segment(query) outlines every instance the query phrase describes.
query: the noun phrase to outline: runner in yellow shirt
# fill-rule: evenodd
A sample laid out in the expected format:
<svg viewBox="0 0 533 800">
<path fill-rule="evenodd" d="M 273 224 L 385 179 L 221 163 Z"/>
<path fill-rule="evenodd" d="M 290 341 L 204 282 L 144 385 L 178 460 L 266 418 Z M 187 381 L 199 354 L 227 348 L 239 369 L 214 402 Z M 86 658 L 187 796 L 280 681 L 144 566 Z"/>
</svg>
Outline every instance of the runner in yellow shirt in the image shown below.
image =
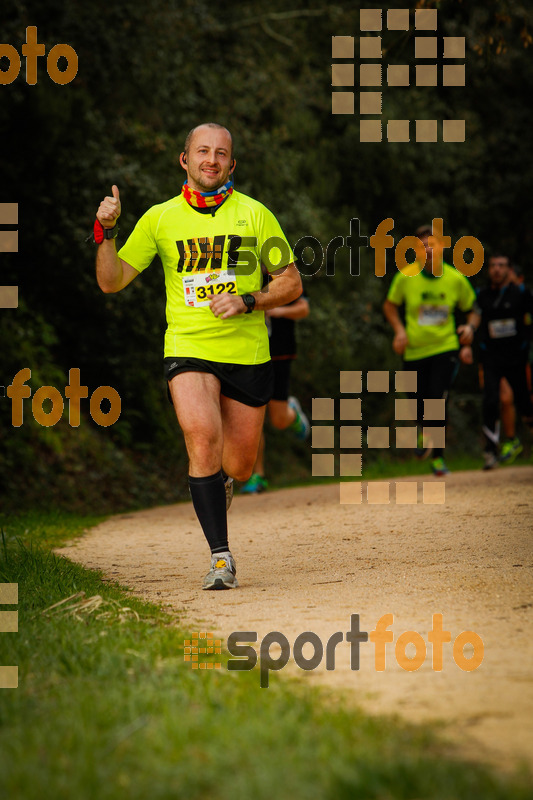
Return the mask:
<svg viewBox="0 0 533 800">
<path fill-rule="evenodd" d="M 204 581 L 203 589 L 223 589 L 237 587 L 235 562 L 228 546 L 227 514 L 233 491 L 233 478 L 246 482 L 252 471 L 261 434 L 265 409 L 272 392 L 272 376 L 264 311 L 292 301 L 302 293 L 301 281 L 290 246 L 273 214 L 259 202 L 234 190 L 232 176 L 235 166 L 231 132 L 214 122 L 196 126 L 188 135 L 179 160 L 188 177 L 179 196 L 148 209 L 118 254 L 114 245 L 121 208 L 118 187 L 100 204 L 95 225 L 95 241 L 99 244 L 96 262 L 98 286 L 106 293 L 121 291 L 149 265 L 158 253 L 165 273 L 167 330 L 165 335 L 164 362 L 166 379 L 189 456 L 189 486 L 194 507 L 211 550 L 211 568 Z M 267 291 L 262 291 L 262 269 L 273 275 Z"/>
<path fill-rule="evenodd" d="M 383 307 L 384 313 L 394 331 L 393 350 L 404 357 L 404 369 L 417 371 L 417 394 L 417 419 L 419 426 L 443 427 L 445 420 L 433 420 L 424 414 L 424 399 L 447 399 L 449 391 L 458 370 L 460 345 L 467 346 L 472 342 L 474 330 L 470 321 L 473 314 L 469 315 L 466 325 L 461 325 L 455 330 L 454 310 L 456 306 L 463 312 L 470 312 L 475 299 L 475 293 L 468 279 L 454 268 L 444 263 L 441 277 L 432 275 L 433 252 L 428 242 L 432 232 L 431 227 L 423 227 L 415 233 L 422 242 L 426 252 L 426 262 L 422 270 L 417 262 L 395 275 Z M 443 447 L 433 447 L 432 469 L 436 475 L 443 475 L 449 472 L 443 458 Z M 420 439 L 416 454 L 422 457 L 429 453 Z M 405 326 L 400 318 L 399 307 L 405 305 Z"/>
</svg>

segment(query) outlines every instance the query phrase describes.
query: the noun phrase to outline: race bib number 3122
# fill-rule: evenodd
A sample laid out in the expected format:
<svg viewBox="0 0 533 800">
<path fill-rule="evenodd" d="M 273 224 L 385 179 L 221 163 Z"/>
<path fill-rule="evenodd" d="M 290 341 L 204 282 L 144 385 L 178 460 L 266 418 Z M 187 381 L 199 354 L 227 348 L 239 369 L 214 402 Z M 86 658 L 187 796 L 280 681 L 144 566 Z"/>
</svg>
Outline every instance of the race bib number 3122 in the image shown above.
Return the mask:
<svg viewBox="0 0 533 800">
<path fill-rule="evenodd" d="M 223 293 L 237 294 L 237 284 L 234 272 L 226 270 L 217 272 L 199 273 L 183 277 L 184 301 L 187 306 L 196 307 L 207 306 L 212 298 L 217 295 Z"/>
</svg>

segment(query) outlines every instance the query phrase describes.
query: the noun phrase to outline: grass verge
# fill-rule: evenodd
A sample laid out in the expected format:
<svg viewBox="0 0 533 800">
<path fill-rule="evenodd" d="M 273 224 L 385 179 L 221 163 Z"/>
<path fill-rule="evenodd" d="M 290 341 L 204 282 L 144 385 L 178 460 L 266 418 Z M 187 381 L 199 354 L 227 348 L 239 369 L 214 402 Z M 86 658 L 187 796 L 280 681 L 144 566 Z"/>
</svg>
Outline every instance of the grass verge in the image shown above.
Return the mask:
<svg viewBox="0 0 533 800">
<path fill-rule="evenodd" d="M 50 546 L 77 536 L 92 520 L 58 515 L 41 523 L 35 514 L 3 521 L 4 536 L 0 542 L 0 582 L 19 583 L 19 632 L 0 634 L 0 664 L 19 666 L 19 689 L 0 689 L 0 796 L 20 800 L 54 797 L 58 800 L 202 798 L 321 800 L 415 798 L 472 798 L 520 800 L 531 797 L 527 774 L 503 777 L 482 766 L 462 762 L 440 743 L 431 728 L 410 726 L 388 718 L 370 718 L 335 701 L 328 709 L 327 693 L 275 675 L 268 690 L 260 690 L 257 673 L 229 672 L 224 668 L 214 671 L 192 671 L 183 659 L 184 632 L 177 617 L 126 595 L 119 586 L 102 583 L 100 575 L 51 554 Z M 71 601 L 50 608 L 70 596 Z"/>
<path fill-rule="evenodd" d="M 275 476 L 271 479 L 269 475 L 269 487 L 273 489 L 336 483 L 347 481 L 359 482 L 373 480 L 386 480 L 405 477 L 417 476 L 432 477 L 431 459 L 420 460 L 413 458 L 401 460 L 392 458 L 388 456 L 376 456 L 371 460 L 363 461 L 362 476 L 358 477 L 311 477 L 307 468 L 295 473 L 297 477 L 286 480 L 279 479 Z M 446 464 L 452 473 L 463 471 L 474 471 L 481 472 L 483 462 L 479 457 L 467 454 L 456 453 L 451 455 L 447 453 L 445 457 Z M 532 466 L 532 461 L 525 457 L 521 457 L 512 464 L 513 467 Z M 337 464 L 335 470 L 337 476 L 340 471 Z M 500 466 L 498 469 L 505 470 L 508 466 Z"/>
</svg>

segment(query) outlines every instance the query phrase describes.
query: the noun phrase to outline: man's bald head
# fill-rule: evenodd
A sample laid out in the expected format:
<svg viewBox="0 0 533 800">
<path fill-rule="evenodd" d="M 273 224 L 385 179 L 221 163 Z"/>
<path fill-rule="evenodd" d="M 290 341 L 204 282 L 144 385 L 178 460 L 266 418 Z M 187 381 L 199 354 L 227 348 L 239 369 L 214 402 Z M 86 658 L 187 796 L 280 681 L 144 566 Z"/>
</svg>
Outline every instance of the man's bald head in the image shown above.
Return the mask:
<svg viewBox="0 0 533 800">
<path fill-rule="evenodd" d="M 184 149 L 185 154 L 188 155 L 192 142 L 196 135 L 199 135 L 203 129 L 218 129 L 226 132 L 229 138 L 231 152 L 230 154 L 233 159 L 233 142 L 232 135 L 226 127 L 217 123 L 211 122 L 207 122 L 199 125 L 190 130 L 185 140 Z"/>
<path fill-rule="evenodd" d="M 225 127 L 216 123 L 205 123 L 195 127 L 188 135 L 184 146 L 186 150 L 181 153 L 179 161 L 182 167 L 187 173 L 187 183 L 194 191 L 205 192 L 213 192 L 227 183 L 235 167 L 235 160 L 233 156 L 233 146 L 231 134 Z"/>
</svg>

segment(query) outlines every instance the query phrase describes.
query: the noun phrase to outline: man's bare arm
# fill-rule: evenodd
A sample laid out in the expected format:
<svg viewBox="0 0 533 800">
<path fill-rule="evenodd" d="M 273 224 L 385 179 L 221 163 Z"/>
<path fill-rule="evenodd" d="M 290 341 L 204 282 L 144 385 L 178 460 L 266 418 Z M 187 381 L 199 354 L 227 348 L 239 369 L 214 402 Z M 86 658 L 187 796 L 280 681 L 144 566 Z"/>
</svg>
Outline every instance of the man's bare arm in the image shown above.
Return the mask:
<svg viewBox="0 0 533 800">
<path fill-rule="evenodd" d="M 115 246 L 115 239 L 110 240 L 104 240 L 98 247 L 96 262 L 96 267 L 97 281 L 100 288 L 104 293 L 114 293 L 120 291 L 139 275 L 139 272 L 126 262 L 118 257 Z"/>
<path fill-rule="evenodd" d="M 256 301 L 255 309 L 264 311 L 290 302 L 298 298 L 302 292 L 302 284 L 300 275 L 294 263 L 272 273 L 273 280 L 268 285 L 268 291 L 257 291 L 252 293 Z M 212 299 L 209 305 L 211 310 L 215 316 L 224 319 L 244 313 L 247 311 L 241 296 L 223 293 Z"/>
<path fill-rule="evenodd" d="M 386 318 L 394 331 L 393 348 L 395 352 L 401 355 L 403 354 L 408 344 L 408 339 L 406 331 L 399 314 L 399 306 L 387 299 L 386 299 L 383 305 L 383 311 Z"/>
<path fill-rule="evenodd" d="M 96 262 L 96 272 L 98 285 L 104 293 L 114 293 L 119 291 L 129 284 L 140 273 L 117 255 L 115 244 L 115 239 L 105 239 L 98 247 Z M 118 186 L 112 185 L 112 196 L 106 196 L 101 203 L 96 216 L 104 229 L 111 229 L 116 225 L 121 212 L 121 207 Z"/>
<path fill-rule="evenodd" d="M 309 302 L 303 297 L 301 297 L 289 305 L 282 306 L 266 310 L 267 315 L 272 318 L 284 318 L 296 321 L 304 318 L 309 315 Z"/>
<path fill-rule="evenodd" d="M 477 330 L 481 322 L 481 315 L 474 310 L 471 310 L 468 314 L 466 324 L 458 326 L 457 331 L 459 338 L 460 344 L 464 346 L 469 346 L 473 340 L 475 331 Z"/>
</svg>

